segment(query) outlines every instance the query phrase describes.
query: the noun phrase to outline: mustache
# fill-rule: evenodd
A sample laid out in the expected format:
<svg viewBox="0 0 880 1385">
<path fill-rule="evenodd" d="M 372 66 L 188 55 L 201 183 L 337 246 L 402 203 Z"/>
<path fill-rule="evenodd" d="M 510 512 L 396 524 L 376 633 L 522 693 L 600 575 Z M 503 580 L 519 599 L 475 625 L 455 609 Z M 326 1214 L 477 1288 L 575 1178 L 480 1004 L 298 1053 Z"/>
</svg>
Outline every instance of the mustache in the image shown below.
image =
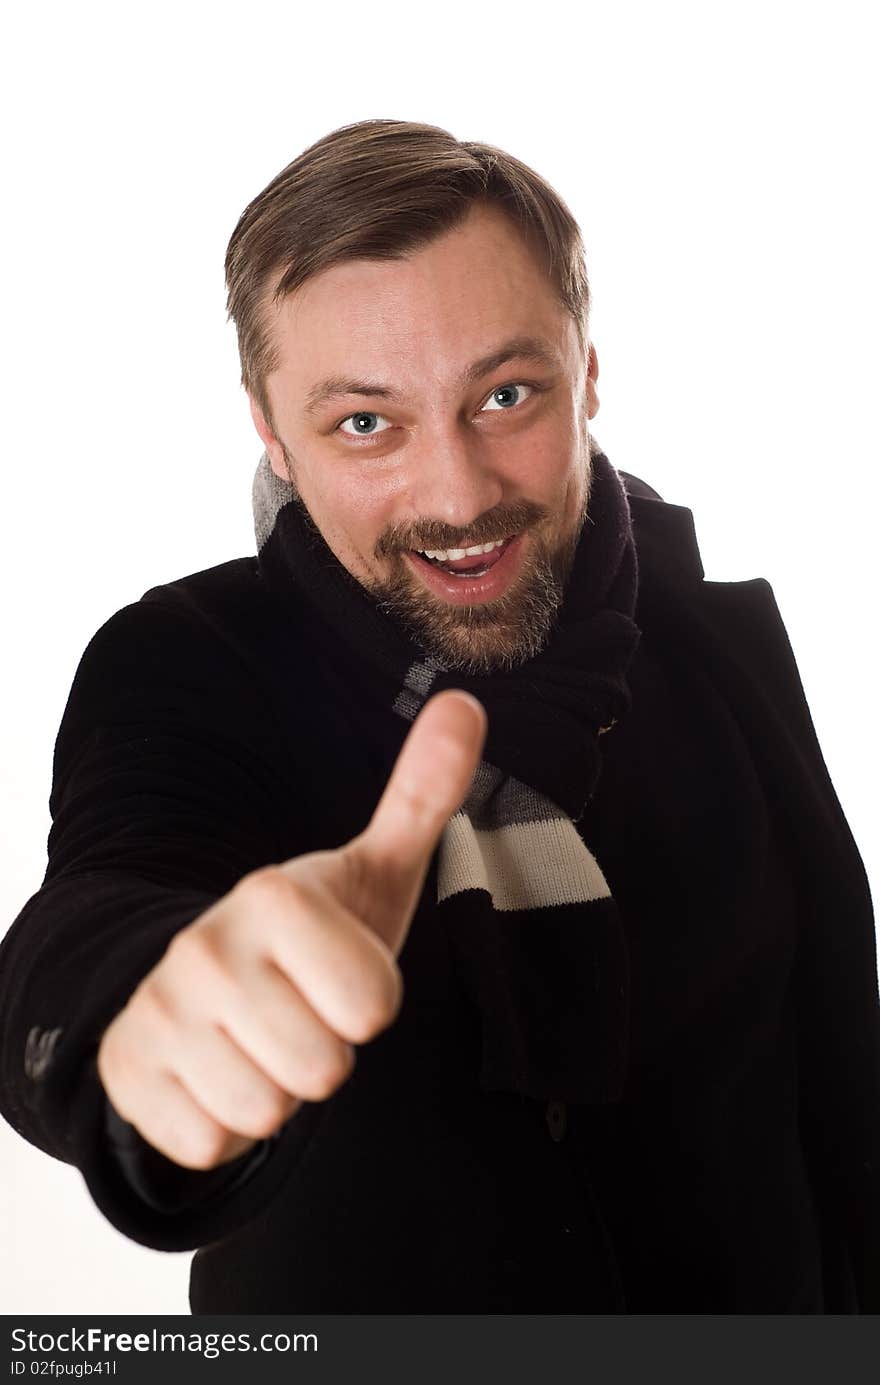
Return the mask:
<svg viewBox="0 0 880 1385">
<path fill-rule="evenodd" d="M 426 550 L 470 547 L 503 539 L 543 520 L 547 514 L 547 508 L 533 501 L 525 500 L 488 512 L 473 523 L 466 531 L 454 530 L 436 523 L 426 522 L 417 528 L 412 525 L 394 525 L 385 532 L 378 541 L 374 550 L 376 557 L 382 558 L 413 549 Z"/>
</svg>

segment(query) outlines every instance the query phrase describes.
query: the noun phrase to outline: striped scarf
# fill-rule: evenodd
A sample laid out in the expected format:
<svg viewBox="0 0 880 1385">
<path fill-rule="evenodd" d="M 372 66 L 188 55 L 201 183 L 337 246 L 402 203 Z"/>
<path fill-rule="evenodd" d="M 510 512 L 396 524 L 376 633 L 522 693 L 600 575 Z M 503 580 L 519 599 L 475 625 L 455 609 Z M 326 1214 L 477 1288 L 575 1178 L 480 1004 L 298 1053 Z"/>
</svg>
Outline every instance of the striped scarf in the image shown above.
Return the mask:
<svg viewBox="0 0 880 1385">
<path fill-rule="evenodd" d="M 633 619 L 637 588 L 637 565 L 628 500 L 620 477 L 602 452 L 595 448 L 587 516 L 555 626 L 542 651 L 516 668 L 479 676 L 457 674 L 413 641 L 335 558 L 289 484 L 276 477 L 264 453 L 253 483 L 254 522 L 261 572 L 274 587 L 295 585 L 357 660 L 359 696 L 363 680 L 373 679 L 404 724 L 412 721 L 428 697 L 446 688 L 463 687 L 484 703 L 490 729 L 469 793 L 446 827 L 427 883 L 436 890 L 437 917 L 446 930 L 464 983 L 479 1013 L 482 1036 L 480 1083 L 486 1091 L 510 1091 L 544 1100 L 613 1101 L 622 1093 L 626 1057 L 629 993 L 623 924 L 601 868 L 576 826 L 595 790 L 601 769 L 600 736 L 611 730 L 631 706 L 626 674 L 641 634 Z"/>
</svg>

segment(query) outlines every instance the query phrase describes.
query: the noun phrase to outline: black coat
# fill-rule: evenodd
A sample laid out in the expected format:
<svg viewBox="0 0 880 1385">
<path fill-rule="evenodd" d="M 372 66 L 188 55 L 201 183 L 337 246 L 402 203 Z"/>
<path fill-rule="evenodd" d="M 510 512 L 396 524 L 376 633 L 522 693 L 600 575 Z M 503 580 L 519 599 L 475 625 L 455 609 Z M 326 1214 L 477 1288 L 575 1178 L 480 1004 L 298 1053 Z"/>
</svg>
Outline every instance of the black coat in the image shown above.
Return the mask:
<svg viewBox="0 0 880 1385">
<path fill-rule="evenodd" d="M 347 652 L 311 635 L 295 602 L 265 588 L 256 559 L 239 559 L 153 590 L 112 617 L 91 640 L 78 669 L 56 743 L 48 872 L 0 947 L 3 1114 L 26 1139 L 80 1168 L 99 1208 L 123 1233 L 158 1249 L 197 1247 L 191 1286 L 195 1312 L 880 1312 L 880 1038 L 875 941 L 867 879 L 820 753 L 789 641 L 767 582 L 705 582 L 690 515 L 625 473 L 641 570 L 637 619 L 644 633 L 630 673 L 633 710 L 604 742 L 601 783 L 578 827 L 602 866 L 627 927 L 633 1002 L 625 1100 L 612 1106 L 544 1105 L 477 1087 L 478 1025 L 432 915 L 433 867 L 400 960 L 406 995 L 397 1023 L 360 1051 L 353 1076 L 329 1102 L 308 1104 L 257 1155 L 220 1175 L 186 1173 L 133 1139 L 130 1155 L 113 1148 L 94 1057 L 102 1031 L 176 933 L 255 866 L 347 842 L 370 818 L 406 729 L 364 718 Z"/>
</svg>

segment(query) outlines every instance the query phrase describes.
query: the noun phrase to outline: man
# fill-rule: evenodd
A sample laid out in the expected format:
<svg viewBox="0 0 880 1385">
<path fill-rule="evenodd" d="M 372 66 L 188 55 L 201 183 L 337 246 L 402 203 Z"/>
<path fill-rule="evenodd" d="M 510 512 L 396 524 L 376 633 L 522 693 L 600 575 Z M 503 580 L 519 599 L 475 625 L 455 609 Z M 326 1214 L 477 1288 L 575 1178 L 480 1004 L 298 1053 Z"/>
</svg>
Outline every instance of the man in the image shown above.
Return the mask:
<svg viewBox="0 0 880 1385">
<path fill-rule="evenodd" d="M 244 212 L 227 251 L 227 281 L 253 419 L 265 449 L 253 485 L 258 554 L 153 589 L 98 630 L 79 666 L 56 744 L 48 872 L 2 947 L 4 1112 L 24 1137 L 80 1168 L 99 1207 L 128 1236 L 161 1249 L 196 1247 L 190 1295 L 195 1312 L 872 1312 L 880 1310 L 880 1031 L 873 924 L 865 874 L 821 757 L 788 641 L 767 582 L 706 583 L 689 513 L 612 466 L 591 435 L 598 374 L 579 230 L 543 179 L 503 152 L 408 122 L 368 121 L 333 132 L 286 168 Z"/>
</svg>

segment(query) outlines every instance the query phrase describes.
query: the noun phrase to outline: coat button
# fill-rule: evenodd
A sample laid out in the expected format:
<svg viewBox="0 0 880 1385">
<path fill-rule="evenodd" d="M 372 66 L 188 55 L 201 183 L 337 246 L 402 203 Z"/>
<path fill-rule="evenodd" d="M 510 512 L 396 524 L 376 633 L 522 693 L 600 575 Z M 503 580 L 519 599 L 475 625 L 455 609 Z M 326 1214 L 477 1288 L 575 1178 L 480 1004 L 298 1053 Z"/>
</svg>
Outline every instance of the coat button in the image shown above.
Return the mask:
<svg viewBox="0 0 880 1385">
<path fill-rule="evenodd" d="M 552 1099 L 547 1105 L 545 1114 L 549 1132 L 552 1139 L 556 1142 L 561 1141 L 565 1136 L 567 1125 L 567 1108 L 564 1102 Z"/>
</svg>

